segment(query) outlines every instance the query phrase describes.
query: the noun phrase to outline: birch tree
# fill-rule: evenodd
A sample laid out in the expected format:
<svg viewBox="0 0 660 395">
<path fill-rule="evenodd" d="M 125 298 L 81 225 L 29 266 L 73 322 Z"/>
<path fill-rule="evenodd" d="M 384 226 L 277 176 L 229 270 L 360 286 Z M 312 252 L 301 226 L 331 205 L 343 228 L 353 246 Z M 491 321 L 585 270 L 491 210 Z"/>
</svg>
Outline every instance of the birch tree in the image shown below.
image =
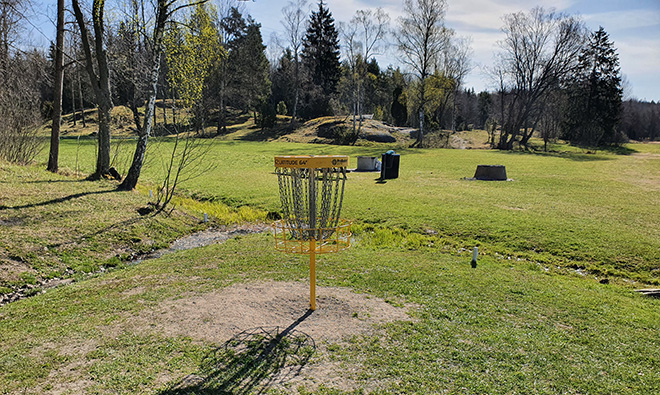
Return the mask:
<svg viewBox="0 0 660 395">
<path fill-rule="evenodd" d="M 350 74 L 349 78 L 352 88 L 353 142 L 357 140 L 361 129 L 364 101 L 364 85 L 368 75 L 366 64 L 373 56 L 380 53 L 381 46 L 386 37 L 389 24 L 389 15 L 379 8 L 375 11 L 369 10 L 358 10 L 348 24 L 342 29 L 342 33 Z"/>
<path fill-rule="evenodd" d="M 294 101 L 292 109 L 291 126 L 295 124 L 298 113 L 298 109 L 300 97 L 301 79 L 300 55 L 306 30 L 307 19 L 306 18 L 307 0 L 296 0 L 289 2 L 287 6 L 282 9 L 283 17 L 282 24 L 285 29 L 286 42 L 291 52 L 293 64 L 293 79 Z"/>
<path fill-rule="evenodd" d="M 176 0 L 158 0 L 154 9 L 155 19 L 150 40 L 153 46 L 152 54 L 151 67 L 148 77 L 149 82 L 146 108 L 144 121 L 138 133 L 138 139 L 131 166 L 126 177 L 119 187 L 119 189 L 128 190 L 135 188 L 141 172 L 148 143 L 152 131 L 161 61 L 164 45 L 164 36 L 167 23 L 172 20 L 173 14 L 179 10 L 202 2 L 196 3 L 192 3 L 177 4 Z"/>
<path fill-rule="evenodd" d="M 414 146 L 420 146 L 423 140 L 424 132 L 424 116 L 428 100 L 427 89 L 428 80 L 439 66 L 443 52 L 448 46 L 451 30 L 445 27 L 444 21 L 447 5 L 446 0 L 404 0 L 404 15 L 398 19 L 399 28 L 398 33 L 395 35 L 402 62 L 417 79 L 417 111 L 419 115 L 419 131 Z"/>
</svg>

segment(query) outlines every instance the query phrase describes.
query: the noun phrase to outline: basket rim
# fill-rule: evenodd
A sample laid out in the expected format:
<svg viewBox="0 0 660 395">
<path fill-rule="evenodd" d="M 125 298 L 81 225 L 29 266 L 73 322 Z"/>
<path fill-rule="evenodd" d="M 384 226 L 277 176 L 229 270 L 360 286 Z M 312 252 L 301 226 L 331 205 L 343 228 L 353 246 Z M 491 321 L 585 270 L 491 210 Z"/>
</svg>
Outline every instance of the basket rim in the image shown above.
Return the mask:
<svg viewBox="0 0 660 395">
<path fill-rule="evenodd" d="M 275 156 L 274 161 L 275 167 L 282 168 L 339 168 L 348 166 L 349 156 L 347 155 L 283 155 L 281 156 Z"/>
</svg>

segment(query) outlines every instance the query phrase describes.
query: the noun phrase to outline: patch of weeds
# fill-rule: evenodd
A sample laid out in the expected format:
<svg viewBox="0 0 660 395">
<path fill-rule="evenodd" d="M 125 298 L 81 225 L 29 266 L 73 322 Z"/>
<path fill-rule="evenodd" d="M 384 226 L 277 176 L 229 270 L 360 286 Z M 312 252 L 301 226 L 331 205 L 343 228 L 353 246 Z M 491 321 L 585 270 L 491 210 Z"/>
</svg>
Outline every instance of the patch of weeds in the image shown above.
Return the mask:
<svg viewBox="0 0 660 395">
<path fill-rule="evenodd" d="M 39 282 L 38 281 L 35 275 L 31 273 L 27 272 L 24 272 L 19 275 L 19 277 L 23 284 L 35 285 Z"/>
<path fill-rule="evenodd" d="M 50 280 L 56 278 L 60 278 L 66 275 L 65 271 L 59 270 L 53 270 L 49 271 L 43 271 L 41 277 L 46 280 Z"/>
<path fill-rule="evenodd" d="M 92 273 L 98 271 L 100 267 L 98 262 L 94 259 L 86 255 L 83 251 L 75 250 L 71 250 L 67 251 L 63 251 L 58 255 L 64 264 L 73 271 L 77 273 Z"/>
<path fill-rule="evenodd" d="M 123 263 L 119 257 L 115 256 L 103 262 L 103 267 L 110 268 L 115 268 L 120 267 L 124 264 Z"/>
<path fill-rule="evenodd" d="M 40 294 L 42 292 L 41 288 L 37 287 L 33 288 L 30 288 L 24 291 L 23 294 L 27 297 L 29 297 Z"/>
</svg>

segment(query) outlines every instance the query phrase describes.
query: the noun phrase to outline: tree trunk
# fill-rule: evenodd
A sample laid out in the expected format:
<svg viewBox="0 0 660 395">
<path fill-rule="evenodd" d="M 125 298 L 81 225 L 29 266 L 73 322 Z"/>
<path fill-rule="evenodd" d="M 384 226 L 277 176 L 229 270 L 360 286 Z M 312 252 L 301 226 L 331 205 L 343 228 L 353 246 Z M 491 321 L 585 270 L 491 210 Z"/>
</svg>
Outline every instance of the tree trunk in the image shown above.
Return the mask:
<svg viewBox="0 0 660 395">
<path fill-rule="evenodd" d="M 78 67 L 76 64 L 76 70 L 78 86 L 79 100 L 79 105 L 81 113 L 81 119 L 83 128 L 87 127 L 86 126 L 85 112 L 84 105 L 82 89 L 82 85 L 80 75 L 80 70 L 79 72 Z"/>
<path fill-rule="evenodd" d="M 357 133 L 356 128 L 356 123 L 357 105 L 357 101 L 356 94 L 357 93 L 353 92 L 353 108 L 352 121 L 353 135 L 355 135 Z"/>
<path fill-rule="evenodd" d="M 72 107 L 72 112 L 73 126 L 77 126 L 77 119 L 75 99 L 75 89 L 73 81 L 73 75 L 70 76 L 71 93 L 72 101 L 71 99 Z"/>
<path fill-rule="evenodd" d="M 420 85 L 420 103 L 418 111 L 419 115 L 419 132 L 416 141 L 414 145 L 417 147 L 421 147 L 423 145 L 424 127 L 424 115 L 425 99 L 426 101 L 425 94 L 425 84 L 427 76 L 425 69 L 421 72 Z"/>
<path fill-rule="evenodd" d="M 95 173 L 90 176 L 90 179 L 98 179 L 107 174 L 109 174 L 110 162 L 110 147 L 111 125 L 111 114 L 113 106 L 110 97 L 104 98 L 103 102 L 97 108 L 99 121 L 98 142 L 98 153 Z"/>
<path fill-rule="evenodd" d="M 134 101 L 133 103 L 127 103 L 132 112 L 133 118 L 134 123 L 137 131 L 139 132 L 142 128 L 142 126 L 139 114 L 139 110 L 137 105 Z"/>
<path fill-rule="evenodd" d="M 131 190 L 135 188 L 139 178 L 143 164 L 148 142 L 151 132 L 156 113 L 155 108 L 158 82 L 160 71 L 162 49 L 163 33 L 168 16 L 168 0 L 158 0 L 157 20 L 154 29 L 154 57 L 150 74 L 150 88 L 145 114 L 145 118 L 142 127 L 139 131 L 139 136 L 131 166 L 123 182 L 120 184 L 119 189 L 124 190 Z"/>
<path fill-rule="evenodd" d="M 290 125 L 293 130 L 296 121 L 298 105 L 299 101 L 300 81 L 299 70 L 299 64 L 298 55 L 296 51 L 294 59 L 295 61 L 294 73 L 295 73 L 294 81 L 295 87 L 295 94 L 294 103 Z"/>
<path fill-rule="evenodd" d="M 81 10 L 78 0 L 72 0 L 72 4 L 77 23 L 81 34 L 82 45 L 86 60 L 85 64 L 97 102 L 99 124 L 98 139 L 98 151 L 96 171 L 88 178 L 94 180 L 108 174 L 110 166 L 110 137 L 111 113 L 113 106 L 110 88 L 109 70 L 106 52 L 104 48 L 104 25 L 103 21 L 105 0 L 94 0 L 92 10 L 94 33 L 94 57 L 92 53 L 92 47 L 89 40 L 89 31 L 86 24 L 86 20 Z M 97 75 L 92 62 L 95 58 L 98 74 Z"/>
<path fill-rule="evenodd" d="M 226 72 L 226 68 L 223 63 L 222 70 L 222 75 L 220 85 L 220 111 L 217 128 L 216 135 L 226 134 L 226 113 L 225 98 L 225 94 L 226 88 L 225 90 L 226 78 L 225 76 Z M 225 62 L 227 61 L 225 60 L 222 61 Z"/>
<path fill-rule="evenodd" d="M 176 107 L 176 96 L 174 91 L 172 88 L 171 92 L 171 96 L 172 104 L 171 108 L 172 110 L 173 126 L 175 131 L 178 132 L 177 129 Z"/>
<path fill-rule="evenodd" d="M 423 107 L 420 107 L 419 112 L 419 130 L 418 135 L 416 141 L 414 145 L 417 147 L 421 147 L 422 145 L 423 138 L 424 132 L 424 112 L 422 108 Z"/>
<path fill-rule="evenodd" d="M 452 118 L 451 127 L 452 133 L 456 133 L 456 121 L 455 123 L 456 118 L 456 114 L 457 110 L 456 101 L 458 93 L 458 90 L 454 90 L 452 94 Z"/>
<path fill-rule="evenodd" d="M 164 94 L 162 99 L 163 117 L 163 128 L 166 129 L 167 129 L 167 124 L 166 105 L 166 99 Z"/>
<path fill-rule="evenodd" d="M 53 109 L 53 120 L 52 125 L 50 146 L 49 159 L 47 170 L 54 172 L 58 172 L 59 147 L 59 143 L 61 119 L 61 111 L 63 91 L 63 56 L 64 34 L 64 0 L 58 0 L 56 44 L 55 65 L 55 97 Z"/>
</svg>

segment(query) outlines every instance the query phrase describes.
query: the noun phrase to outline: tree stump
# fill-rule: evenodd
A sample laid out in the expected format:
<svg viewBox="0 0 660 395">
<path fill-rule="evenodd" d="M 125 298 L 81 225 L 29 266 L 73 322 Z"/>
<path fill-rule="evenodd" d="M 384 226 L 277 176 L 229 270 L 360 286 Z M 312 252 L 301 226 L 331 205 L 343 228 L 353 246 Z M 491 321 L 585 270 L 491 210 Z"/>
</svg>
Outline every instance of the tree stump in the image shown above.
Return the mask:
<svg viewBox="0 0 660 395">
<path fill-rule="evenodd" d="M 507 177 L 506 170 L 504 165 L 478 165 L 475 173 L 474 178 L 478 180 L 499 181 L 506 181 Z"/>
</svg>

